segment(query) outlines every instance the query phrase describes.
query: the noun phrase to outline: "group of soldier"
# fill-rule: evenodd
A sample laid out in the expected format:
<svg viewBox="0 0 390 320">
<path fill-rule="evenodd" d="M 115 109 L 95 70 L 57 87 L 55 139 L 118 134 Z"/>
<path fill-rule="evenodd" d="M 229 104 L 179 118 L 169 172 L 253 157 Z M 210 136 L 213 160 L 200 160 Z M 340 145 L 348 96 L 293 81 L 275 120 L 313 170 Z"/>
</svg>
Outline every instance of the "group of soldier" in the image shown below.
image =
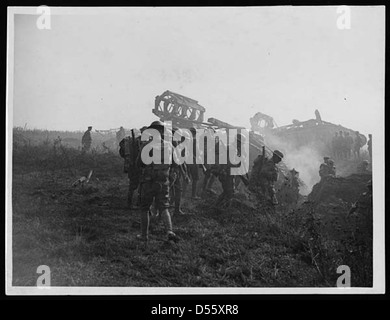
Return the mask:
<svg viewBox="0 0 390 320">
<path fill-rule="evenodd" d="M 277 164 L 283 159 L 283 154 L 275 149 L 271 158 L 261 155 L 255 160 L 250 177 L 245 171 L 238 175 L 231 175 L 231 169 L 240 166 L 236 161 L 231 161 L 232 157 L 228 157 L 227 163 L 219 163 L 219 151 L 233 152 L 236 157 L 246 157 L 245 151 L 241 147 L 241 143 L 245 142 L 245 136 L 239 133 L 236 135 L 234 143 L 225 145 L 218 137 L 212 135 L 214 129 L 209 129 L 215 142 L 215 164 L 208 164 L 206 143 L 204 152 L 204 164 L 199 164 L 196 158 L 199 153 L 195 128 L 191 129 L 193 145 L 193 163 L 181 163 L 174 148 L 172 154 L 172 161 L 157 163 L 145 164 L 141 157 L 142 149 L 151 141 L 143 141 L 140 135 L 136 135 L 135 130 L 131 130 L 131 136 L 127 136 L 120 141 L 119 153 L 124 160 L 124 171 L 128 174 L 129 184 L 127 199 L 130 209 L 139 209 L 141 213 L 141 233 L 138 239 L 147 242 L 149 237 L 149 227 L 150 219 L 154 216 L 159 216 L 164 223 L 168 239 L 176 242 L 180 238 L 173 232 L 172 223 L 172 216 L 185 214 L 182 210 L 181 205 L 182 197 L 186 192 L 187 186 L 191 185 L 191 200 L 197 200 L 211 192 L 214 183 L 218 178 L 223 190 L 216 200 L 216 205 L 220 207 L 232 198 L 241 182 L 262 201 L 267 201 L 272 205 L 278 204 L 275 194 L 274 184 L 278 176 Z M 165 127 L 164 121 L 153 121 L 150 126 L 140 128 L 141 134 L 147 129 L 155 129 L 161 134 L 161 149 L 154 147 L 150 152 L 161 152 L 163 156 L 165 148 L 175 147 L 181 142 L 164 139 Z M 198 191 L 198 185 L 201 171 L 204 177 L 201 194 Z M 179 129 L 173 127 L 172 135 Z M 183 140 L 186 134 L 181 132 Z M 169 210 L 173 206 L 173 213 Z"/>
<path fill-rule="evenodd" d="M 331 146 L 334 158 L 340 160 L 350 159 L 353 157 L 356 159 L 360 159 L 360 150 L 365 144 L 359 132 L 355 130 L 355 134 L 354 138 L 348 131 L 342 132 L 342 131 L 336 132 L 331 142 Z"/>
<path fill-rule="evenodd" d="M 92 135 L 91 137 L 92 126 L 89 126 L 87 130 L 88 131 L 85 131 L 82 137 L 81 143 L 82 147 L 82 152 L 85 153 L 90 151 L 92 144 Z M 125 129 L 121 126 L 118 132 L 116 132 L 116 139 L 118 144 L 126 135 L 126 133 Z M 104 147 L 104 142 L 103 145 Z"/>
<path fill-rule="evenodd" d="M 334 160 L 327 156 L 323 158 L 325 162 L 321 163 L 319 170 L 319 174 L 322 181 L 324 179 L 327 177 L 336 177 L 336 169 L 335 165 Z M 356 169 L 356 173 L 363 174 L 369 174 L 371 173 L 369 167 L 370 164 L 368 160 L 362 160 L 358 165 Z"/>
<path fill-rule="evenodd" d="M 171 153 L 173 158 L 169 163 L 153 164 L 146 165 L 141 158 L 141 150 L 150 141 L 142 141 L 137 129 L 131 129 L 131 136 L 126 136 L 126 132 L 122 126 L 116 135 L 120 155 L 124 160 L 124 171 L 128 174 L 129 184 L 127 198 L 129 209 L 141 209 L 141 232 L 140 239 L 147 242 L 149 233 L 149 222 L 151 217 L 159 216 L 164 222 L 169 240 L 178 241 L 177 235 L 173 232 L 171 215 L 185 215 L 181 207 L 183 196 L 191 185 L 191 200 L 198 200 L 210 193 L 215 193 L 212 188 L 217 179 L 221 184 L 223 192 L 218 196 L 215 205 L 221 207 L 232 198 L 242 182 L 256 198 L 259 203 L 266 202 L 273 206 L 278 204 L 275 188 L 275 184 L 278 179 L 278 165 L 282 160 L 284 156 L 282 152 L 274 150 L 271 157 L 267 157 L 264 151 L 255 160 L 249 174 L 245 171 L 238 175 L 231 175 L 231 169 L 240 165 L 229 156 L 227 163 L 220 163 L 220 152 L 232 153 L 241 159 L 249 157 L 241 147 L 245 140 L 245 136 L 239 133 L 235 137 L 234 144 L 225 144 L 215 133 L 214 129 L 208 128 L 215 143 L 214 154 L 215 164 L 208 164 L 207 157 L 208 151 L 206 147 L 202 151 L 204 158 L 203 164 L 199 164 L 197 157 L 200 153 L 198 149 L 196 131 L 195 127 L 190 129 L 193 143 L 193 163 L 180 163 L 175 152 Z M 342 160 L 351 158 L 353 154 L 356 159 L 360 159 L 360 149 L 363 144 L 360 134 L 356 130 L 354 139 L 348 132 L 337 131 L 332 141 L 332 146 L 335 159 Z M 176 147 L 180 142 L 164 139 L 165 127 L 164 122 L 154 121 L 151 125 L 140 129 L 141 134 L 147 129 L 155 129 L 161 134 L 161 152 L 163 156 L 165 148 Z M 335 162 L 329 157 L 324 157 L 324 162 L 320 165 L 319 174 L 322 179 L 336 176 Z M 87 152 L 91 147 L 91 125 L 82 137 L 82 151 Z M 357 168 L 359 173 L 368 173 L 369 161 L 363 160 Z M 372 137 L 370 133 L 368 143 L 369 156 L 372 157 Z M 203 175 L 202 192 L 198 190 L 201 172 Z M 173 128 L 171 134 L 175 134 L 178 128 Z M 173 206 L 173 212 L 168 211 Z M 181 132 L 184 140 L 185 134 Z"/>
</svg>

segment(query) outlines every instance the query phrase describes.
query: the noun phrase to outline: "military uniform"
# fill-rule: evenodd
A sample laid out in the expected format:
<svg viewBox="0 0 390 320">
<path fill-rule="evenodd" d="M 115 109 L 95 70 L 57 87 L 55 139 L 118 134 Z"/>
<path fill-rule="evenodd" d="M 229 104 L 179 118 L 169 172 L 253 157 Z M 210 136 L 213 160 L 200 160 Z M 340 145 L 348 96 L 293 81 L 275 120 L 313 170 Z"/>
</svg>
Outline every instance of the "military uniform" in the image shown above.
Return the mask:
<svg viewBox="0 0 390 320">
<path fill-rule="evenodd" d="M 320 165 L 319 174 L 321 178 L 321 179 L 328 176 L 335 176 L 336 172 L 335 171 L 335 167 L 331 164 L 327 163 L 323 163 Z"/>
<path fill-rule="evenodd" d="M 278 204 L 276 197 L 276 193 L 274 185 L 278 178 L 278 169 L 274 160 L 275 155 L 281 159 L 283 158 L 283 154 L 275 149 L 274 156 L 270 159 L 261 155 L 255 159 L 254 164 L 249 182 L 249 187 L 251 191 L 258 195 L 259 199 L 267 199 L 271 201 L 274 205 Z"/>
<path fill-rule="evenodd" d="M 298 173 L 295 169 L 291 169 L 285 177 L 284 181 L 280 188 L 278 192 L 278 199 L 280 199 L 283 206 L 289 211 L 290 211 L 296 208 L 299 198 L 299 178 Z"/>
<path fill-rule="evenodd" d="M 131 207 L 133 206 L 133 195 L 135 191 L 139 188 L 140 184 L 140 176 L 141 172 L 140 168 L 136 164 L 136 160 L 138 156 L 140 149 L 140 144 L 141 142 L 140 137 L 134 138 L 129 136 L 122 139 L 119 145 L 120 147 L 119 152 L 122 158 L 124 158 L 124 172 L 128 174 L 129 183 L 128 194 L 128 206 Z"/>
<path fill-rule="evenodd" d="M 87 130 L 84 134 L 82 138 L 82 151 L 86 152 L 90 150 L 92 142 L 91 131 L 92 130 Z"/>
<path fill-rule="evenodd" d="M 148 142 L 141 144 L 141 151 L 138 156 L 137 161 L 137 166 L 143 169 L 140 181 L 141 187 L 140 208 L 141 206 L 141 238 L 144 242 L 148 240 L 149 230 L 149 209 L 153 203 L 164 222 L 169 240 L 177 241 L 178 237 L 173 232 L 171 217 L 169 212 L 170 202 L 169 196 L 170 180 L 169 182 L 171 163 L 165 163 L 159 164 L 153 163 L 146 165 L 141 159 L 142 149 Z M 156 146 L 154 151 L 161 152 L 161 159 L 164 159 L 164 149 L 167 148 L 172 151 L 172 143 L 163 140 L 162 138 L 160 146 Z M 159 127 L 164 126 L 155 121 L 151 126 L 158 123 L 154 126 Z M 178 160 L 173 152 L 174 160 L 177 164 Z"/>
</svg>

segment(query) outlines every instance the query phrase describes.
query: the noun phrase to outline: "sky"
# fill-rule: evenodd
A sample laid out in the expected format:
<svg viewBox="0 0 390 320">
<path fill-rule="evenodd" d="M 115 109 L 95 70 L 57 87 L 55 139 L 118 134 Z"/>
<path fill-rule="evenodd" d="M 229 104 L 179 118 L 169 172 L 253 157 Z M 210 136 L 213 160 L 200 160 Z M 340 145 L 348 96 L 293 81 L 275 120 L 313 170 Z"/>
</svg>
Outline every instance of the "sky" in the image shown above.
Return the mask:
<svg viewBox="0 0 390 320">
<path fill-rule="evenodd" d="M 351 29 L 340 30 L 337 26 L 337 6 L 323 7 L 245 7 L 179 8 L 51 8 L 51 29 L 37 29 L 38 14 L 14 14 L 13 64 L 9 67 L 13 76 L 12 109 L 13 126 L 53 130 L 84 130 L 90 125 L 99 130 L 114 128 L 139 128 L 157 119 L 152 112 L 155 96 L 169 90 L 193 98 L 206 108 L 205 119 L 212 117 L 239 126 L 250 127 L 249 118 L 259 111 L 272 116 L 278 126 L 290 124 L 294 118 L 302 121 L 315 118 L 314 111 L 318 108 L 323 119 L 366 134 L 376 132 L 384 122 L 384 85 L 385 7 L 350 7 Z"/>
</svg>

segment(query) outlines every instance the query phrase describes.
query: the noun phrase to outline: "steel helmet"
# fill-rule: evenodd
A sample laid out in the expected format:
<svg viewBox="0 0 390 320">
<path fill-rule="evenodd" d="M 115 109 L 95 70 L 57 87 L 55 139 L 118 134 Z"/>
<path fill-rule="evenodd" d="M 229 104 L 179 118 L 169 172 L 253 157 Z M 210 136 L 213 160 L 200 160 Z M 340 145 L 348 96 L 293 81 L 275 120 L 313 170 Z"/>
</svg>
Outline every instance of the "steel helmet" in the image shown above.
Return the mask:
<svg viewBox="0 0 390 320">
<path fill-rule="evenodd" d="M 141 133 L 147 129 L 148 127 L 147 126 L 143 126 L 140 130 Z"/>
<path fill-rule="evenodd" d="M 153 121 L 149 127 L 150 128 L 160 129 L 165 127 L 165 126 L 164 122 L 157 120 L 158 121 Z"/>
<path fill-rule="evenodd" d="M 282 152 L 278 150 L 274 150 L 273 155 L 275 155 L 279 157 L 281 159 L 283 159 L 284 156 Z"/>
</svg>

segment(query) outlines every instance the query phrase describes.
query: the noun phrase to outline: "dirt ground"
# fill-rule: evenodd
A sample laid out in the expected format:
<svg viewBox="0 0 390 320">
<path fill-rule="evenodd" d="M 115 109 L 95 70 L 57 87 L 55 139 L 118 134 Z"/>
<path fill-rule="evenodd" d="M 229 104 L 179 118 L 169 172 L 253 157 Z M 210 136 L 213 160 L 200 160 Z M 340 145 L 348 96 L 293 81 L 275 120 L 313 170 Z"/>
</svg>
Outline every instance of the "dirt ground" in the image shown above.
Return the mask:
<svg viewBox="0 0 390 320">
<path fill-rule="evenodd" d="M 12 245 L 13 277 L 12 282 L 14 286 L 35 286 L 38 277 L 37 268 L 40 264 L 51 267 L 51 286 L 115 286 L 138 287 L 304 287 L 335 286 L 337 277 L 336 268 L 352 257 L 344 244 L 326 230 L 318 219 L 321 209 L 315 212 L 313 203 L 306 202 L 297 210 L 289 212 L 267 206 L 257 207 L 243 192 L 225 208 L 217 208 L 213 206 L 216 196 L 211 194 L 207 199 L 190 201 L 188 187 L 183 206 L 184 216 L 173 216 L 174 231 L 182 240 L 177 243 L 167 242 L 162 222 L 157 219 L 152 220 L 150 244 L 146 250 L 136 237 L 140 230 L 139 211 L 129 210 L 126 205 L 128 179 L 123 172 L 123 160 L 115 153 L 95 153 L 83 155 L 77 150 L 66 148 L 56 150 L 47 146 L 25 146 L 13 151 L 12 196 Z M 369 270 L 362 269 L 358 277 L 352 279 L 352 285 L 369 286 L 372 280 Z M 332 205 L 338 217 L 344 217 L 352 203 L 343 201 Z M 79 178 L 88 174 L 93 169 L 91 180 L 84 186 L 72 187 L 72 183 Z M 360 266 L 362 261 L 369 265 L 369 257 L 355 255 L 353 260 Z M 342 230 L 343 239 L 349 239 L 354 230 L 349 223 L 349 229 Z M 358 245 L 351 241 L 353 249 Z"/>
</svg>

